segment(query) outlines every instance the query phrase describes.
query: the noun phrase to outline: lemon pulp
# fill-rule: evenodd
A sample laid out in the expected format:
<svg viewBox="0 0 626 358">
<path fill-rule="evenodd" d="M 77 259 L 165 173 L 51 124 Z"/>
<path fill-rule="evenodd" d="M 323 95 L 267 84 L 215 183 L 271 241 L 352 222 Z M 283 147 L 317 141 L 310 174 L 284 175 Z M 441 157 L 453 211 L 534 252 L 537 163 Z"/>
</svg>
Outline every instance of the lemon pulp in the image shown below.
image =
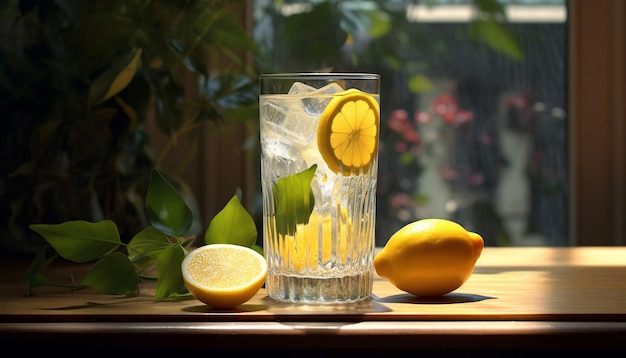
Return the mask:
<svg viewBox="0 0 626 358">
<path fill-rule="evenodd" d="M 324 262 L 329 261 L 334 254 L 338 262 L 345 263 L 347 258 L 348 233 L 351 229 L 351 225 L 347 217 L 347 212 L 343 209 L 341 215 L 341 226 L 338 235 L 338 239 L 333 245 L 332 240 L 332 233 L 331 220 L 330 216 L 320 217 L 315 211 L 311 214 L 308 225 L 298 225 L 294 236 L 289 235 L 285 235 L 280 250 L 282 258 L 291 267 L 299 271 L 308 270 L 316 270 L 319 264 L 319 261 Z"/>
<path fill-rule="evenodd" d="M 262 255 L 250 248 L 231 244 L 213 244 L 199 247 L 187 254 L 181 265 L 182 272 L 185 285 L 195 298 L 208 305 L 220 308 L 228 308 L 237 306 L 251 299 L 263 285 L 267 272 L 267 263 Z"/>
<path fill-rule="evenodd" d="M 372 162 L 375 158 L 378 146 L 379 122 L 380 112 L 378 102 L 370 95 L 356 89 L 350 89 L 335 95 L 322 114 L 318 126 L 318 148 L 324 160 L 333 172 L 347 175 L 367 173 Z"/>
</svg>

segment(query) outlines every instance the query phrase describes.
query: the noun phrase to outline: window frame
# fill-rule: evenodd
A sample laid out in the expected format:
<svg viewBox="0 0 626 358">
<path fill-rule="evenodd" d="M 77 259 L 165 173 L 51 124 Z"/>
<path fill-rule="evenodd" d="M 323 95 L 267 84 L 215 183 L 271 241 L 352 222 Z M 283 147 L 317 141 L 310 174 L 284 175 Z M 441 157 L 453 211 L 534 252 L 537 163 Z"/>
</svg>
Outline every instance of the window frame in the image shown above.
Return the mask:
<svg viewBox="0 0 626 358">
<path fill-rule="evenodd" d="M 568 0 L 569 90 L 570 146 L 570 229 L 572 246 L 625 245 L 626 199 L 626 167 L 625 84 L 626 37 L 625 32 L 626 7 L 622 0 L 600 0 L 594 1 Z"/>
</svg>

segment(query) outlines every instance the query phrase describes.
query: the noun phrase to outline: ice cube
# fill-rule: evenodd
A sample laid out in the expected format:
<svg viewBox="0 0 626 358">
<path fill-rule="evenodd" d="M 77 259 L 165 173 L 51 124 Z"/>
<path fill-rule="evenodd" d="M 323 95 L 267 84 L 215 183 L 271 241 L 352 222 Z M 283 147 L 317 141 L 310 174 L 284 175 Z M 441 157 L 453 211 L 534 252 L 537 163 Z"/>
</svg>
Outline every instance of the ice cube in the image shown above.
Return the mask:
<svg viewBox="0 0 626 358">
<path fill-rule="evenodd" d="M 317 127 L 317 118 L 307 114 L 303 109 L 300 101 L 296 99 L 290 101 L 286 99 L 280 104 L 270 101 L 261 106 L 261 116 L 264 125 L 270 125 L 275 133 L 281 136 L 285 141 L 302 144 L 308 144 L 312 139 Z"/>
<path fill-rule="evenodd" d="M 261 137 L 261 146 L 263 149 L 262 154 L 264 158 L 263 161 L 266 165 L 270 174 L 274 179 L 303 171 L 307 168 L 305 160 L 300 155 L 298 149 L 278 138 L 267 135 L 267 133 L 263 133 Z"/>
<path fill-rule="evenodd" d="M 324 172 L 329 170 L 327 164 L 320 154 L 316 139 L 300 150 L 301 155 L 306 162 L 309 167 L 313 165 L 317 165 L 317 172 Z"/>
<path fill-rule="evenodd" d="M 343 87 L 337 83 L 335 82 L 334 82 L 318 89 L 313 92 L 315 94 L 333 94 L 338 93 L 344 91 Z"/>
<path fill-rule="evenodd" d="M 316 176 L 311 185 L 315 200 L 315 210 L 322 215 L 326 215 L 330 214 L 336 202 L 336 198 L 346 197 L 339 191 L 340 189 L 341 178 L 336 176 L 330 177 L 325 177 L 319 173 L 316 172 Z"/>
<path fill-rule="evenodd" d="M 332 97 L 312 97 L 310 98 L 305 98 L 302 100 L 304 107 L 305 111 L 309 114 L 315 116 L 319 116 L 324 110 L 330 101 Z M 308 93 L 314 94 L 325 95 L 329 95 L 344 91 L 344 89 L 338 84 L 333 82 L 319 89 L 313 91 Z"/>
<path fill-rule="evenodd" d="M 261 145 L 263 149 L 263 153 L 268 157 L 272 159 L 277 158 L 292 158 L 298 156 L 298 151 L 294 148 L 290 146 L 278 138 L 265 135 L 261 137 Z"/>
<path fill-rule="evenodd" d="M 261 108 L 261 117 L 265 123 L 270 123 L 276 126 L 280 126 L 284 123 L 286 116 L 286 108 L 282 107 L 276 103 L 269 101 L 264 104 Z"/>
<path fill-rule="evenodd" d="M 291 87 L 288 93 L 289 94 L 304 94 L 313 92 L 317 89 L 313 87 L 300 82 L 294 82 Z"/>
<path fill-rule="evenodd" d="M 299 110 L 291 109 L 287 114 L 286 120 L 281 128 L 288 136 L 289 138 L 298 143 L 305 144 L 309 143 L 312 139 L 316 131 L 318 120 L 316 117 L 309 115 L 300 109 Z"/>
</svg>

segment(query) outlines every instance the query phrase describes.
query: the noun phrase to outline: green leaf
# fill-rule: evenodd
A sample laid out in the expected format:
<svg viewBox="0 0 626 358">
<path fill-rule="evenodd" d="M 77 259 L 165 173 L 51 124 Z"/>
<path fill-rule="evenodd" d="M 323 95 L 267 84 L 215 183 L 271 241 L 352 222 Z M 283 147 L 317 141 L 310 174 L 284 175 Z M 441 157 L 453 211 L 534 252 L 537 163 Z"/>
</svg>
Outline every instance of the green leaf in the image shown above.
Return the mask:
<svg viewBox="0 0 626 358">
<path fill-rule="evenodd" d="M 137 291 L 139 281 L 139 277 L 134 267 L 126 255 L 117 252 L 100 259 L 88 273 L 81 283 L 93 288 L 102 293 L 115 295 L 119 295 Z"/>
<path fill-rule="evenodd" d="M 36 275 L 47 267 L 58 255 L 54 255 L 48 258 L 46 256 L 46 251 L 47 246 L 40 250 L 31 263 L 28 269 L 23 278 L 23 282 L 30 283 Z"/>
<path fill-rule="evenodd" d="M 160 129 L 166 136 L 170 136 L 181 127 L 183 123 L 178 105 L 180 100 L 184 97 L 184 91 L 174 80 L 171 73 L 161 70 L 148 68 L 143 71 L 146 79 L 150 85 L 155 102 L 154 106 L 156 119 L 156 122 Z"/>
<path fill-rule="evenodd" d="M 203 75 L 208 76 L 208 73 L 204 59 L 198 52 L 187 53 L 185 46 L 185 43 L 175 38 L 166 38 L 165 41 L 167 45 L 171 48 L 172 52 L 178 55 L 181 61 L 188 69 L 192 71 Z"/>
<path fill-rule="evenodd" d="M 108 99 L 122 91 L 133 79 L 141 64 L 141 59 L 142 49 L 135 49 L 115 59 L 104 72 L 97 77 L 90 88 L 89 99 L 89 103 L 92 105 L 100 103 Z"/>
<path fill-rule="evenodd" d="M 262 247 L 258 245 L 254 244 L 251 248 L 257 252 L 262 255 L 264 255 L 264 251 Z"/>
<path fill-rule="evenodd" d="M 161 301 L 175 294 L 185 292 L 186 290 L 182 276 L 181 265 L 186 253 L 184 248 L 179 245 L 173 245 L 163 250 L 158 256 L 156 260 L 157 266 L 157 274 L 158 278 L 155 296 L 156 302 Z"/>
<path fill-rule="evenodd" d="M 283 178 L 279 178 L 273 188 L 275 211 L 275 219 L 278 233 L 284 235 L 291 235 L 295 234 L 296 224 L 307 224 L 313 209 L 315 200 L 311 186 L 311 182 L 315 174 L 317 165 L 313 165 L 308 169 L 300 173 Z"/>
<path fill-rule="evenodd" d="M 36 255 L 23 278 L 24 282 L 28 283 L 29 287 L 29 295 L 30 297 L 30 292 L 34 287 L 55 285 L 52 281 L 43 276 L 42 271 L 54 260 L 60 256 L 55 253 L 51 256 L 47 257 L 46 252 L 49 247 L 45 247 Z"/>
<path fill-rule="evenodd" d="M 146 205 L 148 218 L 154 228 L 164 233 L 178 237 L 183 235 L 188 232 L 192 224 L 193 219 L 193 215 L 191 210 L 179 194 L 161 175 L 158 171 L 152 170 L 150 182 L 146 198 Z"/>
<path fill-rule="evenodd" d="M 57 283 L 54 282 L 45 277 L 41 272 L 36 272 L 30 277 L 29 286 L 29 297 L 31 293 L 30 291 L 34 288 L 42 286 L 57 286 Z"/>
<path fill-rule="evenodd" d="M 474 0 L 474 4 L 479 11 L 487 13 L 492 15 L 499 14 L 504 14 L 505 12 L 504 6 L 496 0 Z"/>
<path fill-rule="evenodd" d="M 140 266 L 144 266 L 152 264 L 160 253 L 169 246 L 173 245 L 168 239 L 168 237 L 162 232 L 157 230 L 152 226 L 148 226 L 133 237 L 127 245 L 128 255 L 129 258 L 132 263 Z"/>
<path fill-rule="evenodd" d="M 311 11 L 298 13 L 284 18 L 282 32 L 290 35 L 282 39 L 280 51 L 285 67 L 281 68 L 286 71 L 297 68 L 301 70 L 311 70 L 319 68 L 320 64 L 335 64 L 346 41 L 348 33 L 340 26 L 342 20 L 341 15 L 337 8 L 337 2 L 326 1 L 315 4 Z"/>
<path fill-rule="evenodd" d="M 33 231 L 38 233 L 65 259 L 80 263 L 95 260 L 113 252 L 118 249 L 121 243 L 119 234 L 116 224 L 110 220 L 106 220 L 96 223 L 89 222 L 82 220 L 70 221 L 59 224 L 33 224 L 29 226 Z"/>
<path fill-rule="evenodd" d="M 233 16 L 233 12 L 227 9 L 221 9 L 217 11 L 208 11 L 204 14 L 196 19 L 193 29 L 196 30 L 195 36 L 202 39 L 203 44 L 207 47 L 212 48 L 217 48 L 223 52 L 229 49 L 244 49 L 252 51 L 254 53 L 258 53 L 255 41 L 241 24 L 240 20 Z"/>
<path fill-rule="evenodd" d="M 343 2 L 339 3 L 339 9 L 342 15 L 341 25 L 344 30 L 356 37 L 361 33 L 367 33 L 372 38 L 380 38 L 389 32 L 391 23 L 389 14 L 381 10 L 375 2 L 369 1 L 364 2 Z"/>
<path fill-rule="evenodd" d="M 379 10 L 369 11 L 368 14 L 371 20 L 371 25 L 369 29 L 369 35 L 373 38 L 380 38 L 386 35 L 390 32 L 391 28 L 391 20 L 389 14 Z"/>
<path fill-rule="evenodd" d="M 258 83 L 250 78 L 243 76 L 227 74 L 219 74 L 211 77 L 207 82 L 205 89 L 209 97 L 215 100 L 222 109 L 236 109 L 242 106 L 258 104 Z"/>
<path fill-rule="evenodd" d="M 227 204 L 211 221 L 205 235 L 205 243 L 209 244 L 224 243 L 235 244 L 248 247 L 252 247 L 255 243 L 258 235 L 254 220 L 245 209 L 236 195 L 234 195 Z"/>
<path fill-rule="evenodd" d="M 470 25 L 470 34 L 476 39 L 484 42 L 493 49 L 502 53 L 516 60 L 523 60 L 524 56 L 523 52 L 519 47 L 517 43 L 503 25 L 491 19 L 473 21 Z"/>
<path fill-rule="evenodd" d="M 110 85 L 108 91 L 102 100 L 105 100 L 114 96 L 126 88 L 131 81 L 134 77 L 141 65 L 141 59 L 142 49 L 137 49 L 132 59 L 121 72 L 119 72 Z"/>
<path fill-rule="evenodd" d="M 421 74 L 417 74 L 410 77 L 408 84 L 409 88 L 412 93 L 418 94 L 426 92 L 432 91 L 434 87 L 432 83 L 428 77 Z"/>
</svg>

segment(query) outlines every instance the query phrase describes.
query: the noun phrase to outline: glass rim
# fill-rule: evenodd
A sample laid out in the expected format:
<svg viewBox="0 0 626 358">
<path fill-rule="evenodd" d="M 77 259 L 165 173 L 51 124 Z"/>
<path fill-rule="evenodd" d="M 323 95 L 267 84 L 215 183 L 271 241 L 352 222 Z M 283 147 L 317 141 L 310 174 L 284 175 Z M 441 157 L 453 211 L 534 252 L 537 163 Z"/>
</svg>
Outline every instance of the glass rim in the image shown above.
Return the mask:
<svg viewBox="0 0 626 358">
<path fill-rule="evenodd" d="M 334 73 L 330 72 L 294 72 L 290 73 L 268 73 L 259 75 L 259 79 L 279 79 L 283 80 L 296 79 L 300 79 L 304 78 L 321 80 L 328 79 L 343 79 L 366 80 L 380 80 L 381 74 L 356 72 L 355 73 L 341 72 Z"/>
</svg>

